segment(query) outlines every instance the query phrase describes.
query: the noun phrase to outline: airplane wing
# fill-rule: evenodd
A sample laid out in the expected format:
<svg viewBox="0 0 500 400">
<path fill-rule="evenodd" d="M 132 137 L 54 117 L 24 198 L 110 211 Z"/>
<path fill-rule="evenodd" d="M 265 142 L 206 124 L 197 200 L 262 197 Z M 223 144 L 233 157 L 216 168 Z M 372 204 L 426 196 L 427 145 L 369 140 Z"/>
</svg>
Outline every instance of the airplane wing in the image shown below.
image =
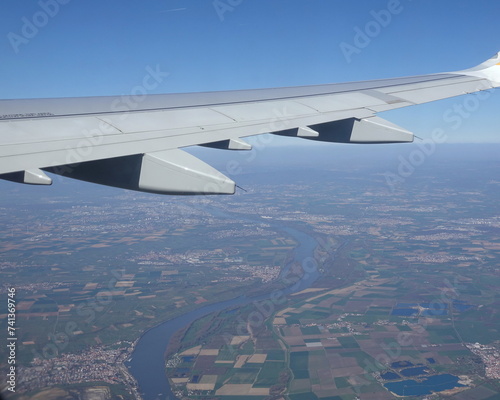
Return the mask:
<svg viewBox="0 0 500 400">
<path fill-rule="evenodd" d="M 52 184 L 45 171 L 91 182 L 140 191 L 167 194 L 234 194 L 235 183 L 212 167 L 180 149 L 188 146 L 201 145 L 232 150 L 248 150 L 252 147 L 241 138 L 258 134 L 269 133 L 329 142 L 354 143 L 401 143 L 414 141 L 412 133 L 377 116 L 379 112 L 490 89 L 500 86 L 500 53 L 476 67 L 456 72 L 359 82 L 282 88 L 218 92 L 154 95 L 137 94 L 129 96 L 44 99 L 0 100 L 0 178 L 26 184 Z"/>
</svg>

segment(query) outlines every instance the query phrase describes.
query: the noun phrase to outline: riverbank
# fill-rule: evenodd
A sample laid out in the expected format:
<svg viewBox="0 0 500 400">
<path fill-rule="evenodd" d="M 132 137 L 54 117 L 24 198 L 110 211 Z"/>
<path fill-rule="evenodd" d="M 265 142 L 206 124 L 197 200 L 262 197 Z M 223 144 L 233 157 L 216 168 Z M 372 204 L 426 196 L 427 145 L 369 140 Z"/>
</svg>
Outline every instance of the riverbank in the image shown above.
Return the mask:
<svg viewBox="0 0 500 400">
<path fill-rule="evenodd" d="M 139 340 L 127 367 L 138 383 L 142 395 L 144 400 L 152 400 L 173 398 L 174 396 L 165 373 L 165 362 L 164 355 L 170 340 L 174 334 L 194 321 L 206 315 L 232 307 L 236 307 L 246 305 L 256 301 L 263 300 L 269 297 L 271 293 L 262 296 L 251 298 L 244 296 L 202 307 L 165 322 L 146 332 Z M 289 227 L 274 227 L 278 230 L 284 230 L 299 244 L 293 251 L 293 258 L 284 266 L 284 270 L 290 270 L 295 262 L 303 265 L 305 260 L 313 259 L 315 250 L 318 244 L 316 239 L 302 232 Z M 293 282 L 291 287 L 281 290 L 282 295 L 302 290 L 308 287 L 319 277 L 318 269 L 307 272 L 298 282 Z"/>
</svg>

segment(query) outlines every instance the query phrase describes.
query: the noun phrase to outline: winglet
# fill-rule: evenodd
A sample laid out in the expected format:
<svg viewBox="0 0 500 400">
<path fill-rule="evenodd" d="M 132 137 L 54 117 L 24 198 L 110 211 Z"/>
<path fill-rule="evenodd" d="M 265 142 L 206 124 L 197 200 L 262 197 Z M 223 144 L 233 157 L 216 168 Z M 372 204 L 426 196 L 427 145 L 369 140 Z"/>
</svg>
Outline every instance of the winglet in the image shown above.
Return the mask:
<svg viewBox="0 0 500 400">
<path fill-rule="evenodd" d="M 500 52 L 499 52 L 494 55 L 494 56 L 482 63 L 477 66 L 470 69 L 468 70 L 481 70 L 489 68 L 495 66 L 500 66 Z"/>
<path fill-rule="evenodd" d="M 487 79 L 491 83 L 493 87 L 500 87 L 500 52 L 489 59 L 482 63 L 472 68 L 458 72 L 467 75 L 474 76 Z"/>
</svg>

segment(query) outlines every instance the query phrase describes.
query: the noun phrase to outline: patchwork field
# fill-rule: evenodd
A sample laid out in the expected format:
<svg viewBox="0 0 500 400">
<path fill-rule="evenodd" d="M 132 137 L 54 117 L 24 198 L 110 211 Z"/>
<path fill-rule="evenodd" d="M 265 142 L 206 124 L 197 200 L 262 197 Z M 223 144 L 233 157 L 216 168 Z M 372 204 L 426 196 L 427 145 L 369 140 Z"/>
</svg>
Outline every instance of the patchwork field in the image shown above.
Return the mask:
<svg viewBox="0 0 500 400">
<path fill-rule="evenodd" d="M 489 399 L 491 392 L 484 380 L 484 370 L 462 340 L 453 324 L 459 324 L 478 310 L 478 304 L 452 297 L 420 296 L 410 299 L 411 283 L 394 278 L 382 278 L 377 272 L 367 271 L 367 278 L 339 289 L 318 288 L 297 293 L 272 315 L 261 329 L 251 329 L 248 335 L 230 335 L 225 338 L 225 344 L 216 349 L 212 348 L 218 341 L 206 341 L 205 345 L 189 348 L 174 356 L 177 360 L 167 371 L 179 395 L 186 390 L 192 396 L 216 396 L 220 398 L 278 398 L 285 393 L 291 400 L 330 399 L 382 399 L 397 398 L 404 393 L 422 395 L 438 392 L 461 399 L 462 393 L 474 393 L 475 398 L 483 400 Z M 207 376 L 211 379 L 211 386 L 188 383 Z M 227 335 L 233 325 L 230 318 L 225 320 L 226 328 L 222 330 Z M 252 311 L 248 306 L 238 310 L 240 317 Z M 183 373 L 188 379 L 181 382 L 174 379 Z M 192 333 L 189 328 L 184 337 L 191 337 Z M 196 355 L 191 359 L 185 359 L 186 355 Z"/>
</svg>

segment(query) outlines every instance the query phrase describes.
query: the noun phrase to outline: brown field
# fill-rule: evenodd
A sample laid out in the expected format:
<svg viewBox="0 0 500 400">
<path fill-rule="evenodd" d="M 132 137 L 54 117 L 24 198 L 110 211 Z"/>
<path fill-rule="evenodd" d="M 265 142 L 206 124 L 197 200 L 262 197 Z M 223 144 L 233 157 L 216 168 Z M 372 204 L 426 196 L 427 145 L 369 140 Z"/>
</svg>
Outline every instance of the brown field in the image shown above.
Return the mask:
<svg viewBox="0 0 500 400">
<path fill-rule="evenodd" d="M 199 353 L 200 356 L 217 356 L 219 353 L 219 349 L 202 349 Z"/>
<path fill-rule="evenodd" d="M 233 367 L 234 368 L 241 368 L 245 363 L 250 356 L 248 355 L 238 355 L 237 358 L 236 362 Z"/>
<path fill-rule="evenodd" d="M 64 398 L 70 394 L 64 390 L 57 388 L 53 388 L 55 389 L 50 389 L 42 391 L 31 397 L 23 396 L 20 397 L 19 400 L 57 400 L 63 398 Z"/>
<path fill-rule="evenodd" d="M 177 384 L 187 383 L 189 380 L 189 378 L 171 378 L 172 383 Z"/>
<path fill-rule="evenodd" d="M 198 355 L 200 351 L 202 346 L 200 345 L 199 345 L 186 350 L 179 354 L 182 356 L 185 356 Z"/>
<path fill-rule="evenodd" d="M 251 336 L 233 336 L 231 341 L 231 345 L 233 346 L 237 346 L 247 341 L 250 337 Z"/>
<path fill-rule="evenodd" d="M 132 287 L 134 285 L 135 281 L 118 281 L 115 285 L 115 287 Z"/>
<path fill-rule="evenodd" d="M 266 362 L 267 354 L 253 354 L 248 360 L 247 362 L 250 363 L 254 363 L 258 364 Z"/>
<path fill-rule="evenodd" d="M 225 384 L 220 388 L 216 391 L 216 395 L 227 396 L 243 396 L 247 395 L 264 396 L 269 395 L 269 388 L 252 388 L 252 384 Z"/>
<path fill-rule="evenodd" d="M 186 386 L 188 390 L 196 390 L 209 391 L 214 390 L 215 386 L 215 383 L 188 383 Z"/>
</svg>

